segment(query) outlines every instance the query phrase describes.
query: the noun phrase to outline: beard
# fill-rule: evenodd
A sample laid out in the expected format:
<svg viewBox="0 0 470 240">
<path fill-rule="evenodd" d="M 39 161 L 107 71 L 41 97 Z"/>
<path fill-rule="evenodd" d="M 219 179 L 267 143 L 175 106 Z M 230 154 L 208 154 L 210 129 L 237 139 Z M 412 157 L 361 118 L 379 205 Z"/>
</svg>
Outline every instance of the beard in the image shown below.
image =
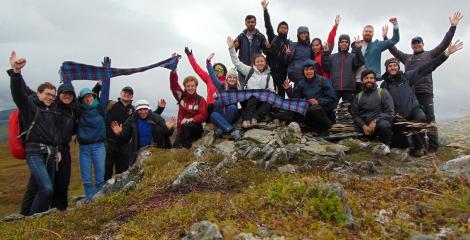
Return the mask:
<svg viewBox="0 0 470 240">
<path fill-rule="evenodd" d="M 282 33 L 278 32 L 278 36 L 281 38 L 287 38 L 287 34 L 286 33 Z"/>
<path fill-rule="evenodd" d="M 365 89 L 369 90 L 373 90 L 375 86 L 375 83 L 367 82 L 368 83 L 364 83 L 363 85 Z"/>
</svg>

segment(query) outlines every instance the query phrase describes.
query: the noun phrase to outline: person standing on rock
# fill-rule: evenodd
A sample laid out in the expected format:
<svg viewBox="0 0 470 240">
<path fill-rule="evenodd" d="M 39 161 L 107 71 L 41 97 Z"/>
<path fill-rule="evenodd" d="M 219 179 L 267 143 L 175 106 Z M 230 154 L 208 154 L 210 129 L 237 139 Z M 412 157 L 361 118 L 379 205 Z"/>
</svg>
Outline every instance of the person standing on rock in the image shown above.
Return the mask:
<svg viewBox="0 0 470 240">
<path fill-rule="evenodd" d="M 363 35 L 361 50 L 365 60 L 365 64 L 359 68 L 357 70 L 355 74 L 356 82 L 356 92 L 362 91 L 362 76 L 361 72 L 367 69 L 371 69 L 375 72 L 377 77 L 381 77 L 381 58 L 382 52 L 393 46 L 398 43 L 400 39 L 398 22 L 397 18 L 393 17 L 388 20 L 393 24 L 393 34 L 392 38 L 387 40 L 381 41 L 377 40 L 373 41 L 374 33 L 374 28 L 370 25 L 366 25 L 363 30 L 362 37 Z"/>
<path fill-rule="evenodd" d="M 335 108 L 334 104 L 336 101 L 336 96 L 330 80 L 318 75 L 315 70 L 319 65 L 312 60 L 308 59 L 303 63 L 304 78 L 295 84 L 294 90 L 292 88 L 290 80 L 285 81 L 283 86 L 286 90 L 287 94 L 290 98 L 307 99 L 310 105 L 303 120 L 307 125 L 311 126 L 318 135 L 323 136 L 328 136 L 328 131 L 332 125 L 331 121 L 328 116 L 330 115 Z"/>
<path fill-rule="evenodd" d="M 157 111 L 153 112 L 148 101 L 144 100 L 138 100 L 135 104 L 135 109 L 136 111 L 123 125 L 116 121 L 111 123 L 111 129 L 120 139 L 120 141 L 127 143 L 131 143 L 131 157 L 132 163 L 136 161 L 138 149 L 148 146 L 152 146 L 165 149 L 171 148 L 170 137 L 174 130 L 176 123 L 176 119 L 172 118 L 165 122 L 165 121 Z"/>
<path fill-rule="evenodd" d="M 368 69 L 362 72 L 362 87 L 363 91 L 356 95 L 352 108 L 352 114 L 356 132 L 362 133 L 368 138 L 372 140 L 378 138 L 386 145 L 385 152 L 390 154 L 390 148 L 392 141 L 393 133 L 392 126 L 395 113 L 394 109 L 395 109 L 392 97 L 389 92 L 385 89 L 378 88 L 376 82 L 376 75 L 375 71 L 371 69 Z"/>
<path fill-rule="evenodd" d="M 411 40 L 411 47 L 414 53 L 408 54 L 397 49 L 396 46 L 389 48 L 390 53 L 401 62 L 405 65 L 405 70 L 408 71 L 416 69 L 422 66 L 445 51 L 448 46 L 450 45 L 458 25 L 463 16 L 460 12 L 456 12 L 449 18 L 450 24 L 450 28 L 440 43 L 431 50 L 425 51 L 423 39 L 420 37 L 416 37 Z M 433 80 L 432 73 L 430 73 L 417 80 L 415 87 L 415 91 L 417 99 L 423 110 L 426 115 L 426 119 L 428 123 L 435 123 L 434 107 L 433 100 Z M 436 152 L 438 148 L 438 135 L 436 129 L 436 133 L 428 133 L 429 141 L 428 152 Z M 384 39 L 386 39 L 388 28 L 384 28 Z"/>
<path fill-rule="evenodd" d="M 271 79 L 270 69 L 267 64 L 265 56 L 261 54 L 257 54 L 253 59 L 253 63 L 250 65 L 246 65 L 237 58 L 235 50 L 235 44 L 231 37 L 227 37 L 227 42 L 231 59 L 237 70 L 247 77 L 243 83 L 242 89 L 266 89 L 274 92 L 274 85 Z M 271 104 L 259 100 L 253 96 L 246 101 L 246 106 L 242 112 L 242 127 L 246 129 L 257 125 L 258 121 L 264 120 L 265 116 L 269 114 L 271 109 Z"/>
<path fill-rule="evenodd" d="M 332 84 L 336 92 L 337 99 L 335 104 L 335 108 L 341 99 L 347 101 L 351 104 L 353 103 L 356 89 L 355 86 L 355 80 L 353 75 L 354 71 L 364 64 L 364 58 L 361 51 L 362 44 L 358 36 L 352 46 L 352 52 L 349 54 L 349 47 L 351 43 L 349 35 L 343 34 L 339 37 L 338 44 L 338 53 L 333 54 L 329 51 L 328 46 L 325 46 L 325 51 L 323 51 L 322 64 L 324 69 L 331 74 L 331 78 Z"/>
<path fill-rule="evenodd" d="M 271 73 L 274 82 L 275 88 L 279 96 L 283 98 L 285 97 L 285 91 L 283 87 L 283 83 L 287 77 L 287 69 L 288 65 L 286 61 L 286 51 L 292 42 L 287 38 L 289 27 L 287 22 L 283 21 L 278 24 L 277 29 L 277 36 L 274 32 L 269 13 L 267 7 L 269 3 L 267 0 L 261 0 L 261 4 L 263 8 L 264 13 L 264 17 L 266 32 L 270 46 L 269 50 L 266 53 L 268 65 L 269 65 L 272 71 Z"/>
<path fill-rule="evenodd" d="M 426 79 L 422 77 L 431 73 L 447 59 L 452 54 L 462 49 L 464 44 L 458 40 L 457 42 L 449 46 L 447 50 L 420 67 L 416 69 L 404 72 L 400 71 L 400 62 L 395 58 L 388 59 L 385 63 L 386 72 L 382 77 L 383 81 L 380 87 L 388 90 L 393 98 L 396 114 L 409 121 L 426 123 L 426 116 L 422 109 L 421 109 L 415 94 L 415 86 Z M 423 132 L 412 136 L 413 148 L 410 155 L 420 157 L 424 155 L 423 147 L 424 145 L 424 137 Z M 403 133 L 395 133 L 395 135 L 399 135 Z"/>
<path fill-rule="evenodd" d="M 176 148 L 191 148 L 193 142 L 202 137 L 203 131 L 202 123 L 206 121 L 208 115 L 207 104 L 205 99 L 197 93 L 198 80 L 193 76 L 186 76 L 183 82 L 184 90 L 183 90 L 178 82 L 178 75 L 176 70 L 170 72 L 170 86 L 172 93 L 179 105 L 177 124 L 177 134 L 175 142 L 173 145 Z"/>
<path fill-rule="evenodd" d="M 185 52 L 192 67 L 195 72 L 203 81 L 206 85 L 207 91 L 207 96 L 206 96 L 208 107 L 208 113 L 209 115 L 213 112 L 214 108 L 215 98 L 217 90 L 216 86 L 214 85 L 208 72 L 204 71 L 198 64 L 196 61 L 192 51 L 187 47 L 185 47 Z M 228 69 L 221 63 L 217 63 L 213 65 L 218 79 L 221 83 L 225 83 L 226 74 Z"/>
<path fill-rule="evenodd" d="M 323 67 L 323 63 L 322 58 L 324 47 L 322 44 L 322 40 L 319 38 L 314 38 L 311 43 L 311 47 L 313 55 L 313 58 L 312 58 L 315 62 L 319 64 L 318 68 L 318 72 L 315 74 L 318 74 L 328 79 L 331 79 L 330 72 L 324 69 Z M 328 36 L 326 44 L 327 45 L 329 50 L 332 51 L 334 48 L 334 42 L 336 35 L 337 29 L 341 21 L 341 19 L 340 15 L 337 15 L 335 19 L 335 23 Z"/>
<path fill-rule="evenodd" d="M 210 115 L 210 121 L 218 127 L 216 131 L 216 137 L 222 137 L 223 133 L 229 133 L 235 141 L 241 140 L 240 131 L 234 128 L 232 124 L 239 118 L 239 114 L 238 107 L 237 103 L 225 106 L 219 106 L 216 101 L 214 111 Z M 242 87 L 238 81 L 238 75 L 236 70 L 232 68 L 228 70 L 225 83 L 222 83 L 219 79 L 211 64 L 211 60 L 214 56 L 214 53 L 211 53 L 208 57 L 206 61 L 207 67 L 208 72 L 211 78 L 213 83 L 219 91 L 239 90 Z"/>
<path fill-rule="evenodd" d="M 110 79 L 106 79 L 102 81 L 102 90 L 99 98 L 91 89 L 85 88 L 81 90 L 79 96 L 80 106 L 78 109 L 78 122 L 77 139 L 79 143 L 79 153 L 81 177 L 85 192 L 85 196 L 87 200 L 91 200 L 94 195 L 101 190 L 104 185 L 105 164 L 106 152 L 105 145 L 107 125 L 106 124 L 106 118 L 110 89 Z M 103 61 L 103 66 L 110 66 L 110 60 L 107 56 Z M 93 183 L 91 170 L 93 166 L 94 172 L 94 183 Z"/>
<path fill-rule="evenodd" d="M 245 23 L 246 29 L 241 33 L 237 37 L 234 41 L 234 48 L 238 53 L 238 60 L 247 65 L 251 65 L 252 59 L 257 55 L 267 51 L 270 47 L 269 43 L 265 36 L 256 28 L 256 17 L 253 15 L 247 15 L 245 19 Z M 238 78 L 241 83 L 244 84 L 246 75 L 239 71 L 239 76 Z"/>
<path fill-rule="evenodd" d="M 60 148 L 61 138 L 60 130 L 58 127 L 59 119 L 55 102 L 56 94 L 56 87 L 50 83 L 46 82 L 39 85 L 36 94 L 31 94 L 22 76 L 21 71 L 26 64 L 26 59 L 22 58 L 17 58 L 15 50 L 10 57 L 11 70 L 6 71 L 10 77 L 10 83 L 12 98 L 20 112 L 20 125 L 22 131 L 21 136 L 26 153 L 26 161 L 32 177 L 37 186 L 29 212 L 24 215 L 30 215 L 47 211 L 50 207 L 53 193 L 53 189 L 56 166 L 61 159 Z"/>
<path fill-rule="evenodd" d="M 119 137 L 111 130 L 111 122 L 117 122 L 122 124 L 133 114 L 135 110 L 132 104 L 134 92 L 131 86 L 126 86 L 121 90 L 119 98 L 115 101 L 110 101 L 107 106 L 106 121 L 107 127 L 105 171 L 104 180 L 106 181 L 112 177 L 114 173 L 119 174 L 127 170 L 131 164 L 129 160 L 130 154 L 129 144 L 119 141 Z M 101 90 L 101 84 L 96 84 L 92 90 L 97 96 Z"/>
</svg>

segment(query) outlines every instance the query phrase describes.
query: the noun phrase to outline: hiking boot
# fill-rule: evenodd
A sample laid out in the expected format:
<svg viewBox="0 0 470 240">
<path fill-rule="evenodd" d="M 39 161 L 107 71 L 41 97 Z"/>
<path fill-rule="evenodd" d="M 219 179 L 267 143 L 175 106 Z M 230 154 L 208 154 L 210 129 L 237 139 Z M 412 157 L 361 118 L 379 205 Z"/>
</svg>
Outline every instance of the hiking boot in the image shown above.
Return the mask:
<svg viewBox="0 0 470 240">
<path fill-rule="evenodd" d="M 241 140 L 241 135 L 239 130 L 235 130 L 230 133 L 230 134 L 233 139 L 233 140 L 237 141 Z"/>
<path fill-rule="evenodd" d="M 422 157 L 426 154 L 424 154 L 424 150 L 421 148 L 419 149 L 414 149 L 410 151 L 410 155 L 414 157 Z"/>
<path fill-rule="evenodd" d="M 257 126 L 258 122 L 256 118 L 252 118 L 251 123 L 251 124 L 253 127 Z"/>
<path fill-rule="evenodd" d="M 247 129 L 251 127 L 251 124 L 249 120 L 244 120 L 242 123 L 242 128 Z"/>
</svg>

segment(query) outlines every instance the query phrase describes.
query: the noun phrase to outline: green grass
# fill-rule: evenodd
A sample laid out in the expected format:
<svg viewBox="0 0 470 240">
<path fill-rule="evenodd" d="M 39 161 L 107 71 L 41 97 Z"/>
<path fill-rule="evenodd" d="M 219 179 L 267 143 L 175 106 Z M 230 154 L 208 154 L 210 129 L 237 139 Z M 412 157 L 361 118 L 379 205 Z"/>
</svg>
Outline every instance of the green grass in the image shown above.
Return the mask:
<svg viewBox="0 0 470 240">
<path fill-rule="evenodd" d="M 280 174 L 276 171 L 266 171 L 244 160 L 222 171 L 220 185 L 216 188 L 198 188 L 187 194 L 169 191 L 167 187 L 186 166 L 194 160 L 192 153 L 186 150 L 155 150 L 145 171 L 144 179 L 133 192 L 113 195 L 78 209 L 38 219 L 29 219 L 17 222 L 0 224 L 0 239 L 58 239 L 57 234 L 65 239 L 78 239 L 89 236 L 111 235 L 120 239 L 177 239 L 195 223 L 202 220 L 209 220 L 218 224 L 225 238 L 229 239 L 241 232 L 256 233 L 258 226 L 263 225 L 275 234 L 284 236 L 289 239 L 405 239 L 417 232 L 432 233 L 438 232 L 440 227 L 453 227 L 461 235 L 469 232 L 467 221 L 470 217 L 470 183 L 468 179 L 449 179 L 440 175 L 432 168 L 426 169 L 419 173 L 394 180 L 387 178 L 370 181 L 360 178 L 342 179 L 324 172 L 320 173 L 314 172 L 291 174 Z M 323 191 L 318 187 L 323 184 L 340 182 L 344 186 L 356 223 L 356 230 L 347 230 L 344 225 L 344 215 L 337 196 Z M 375 217 L 381 209 L 391 210 L 390 223 L 383 226 L 375 221 Z M 213 163 L 221 159 L 219 155 L 208 159 Z M 423 206 L 421 211 L 417 211 L 417 206 Z M 356 156 L 357 160 L 364 156 Z"/>
<path fill-rule="evenodd" d="M 25 160 L 19 160 L 12 157 L 7 143 L 0 143 L 0 211 L 0 217 L 13 213 L 19 212 L 21 201 L 26 188 L 26 186 L 30 173 Z M 80 178 L 78 159 L 77 146 L 72 143 L 72 169 L 71 180 L 69 190 L 69 197 L 83 194 L 83 190 Z"/>
</svg>

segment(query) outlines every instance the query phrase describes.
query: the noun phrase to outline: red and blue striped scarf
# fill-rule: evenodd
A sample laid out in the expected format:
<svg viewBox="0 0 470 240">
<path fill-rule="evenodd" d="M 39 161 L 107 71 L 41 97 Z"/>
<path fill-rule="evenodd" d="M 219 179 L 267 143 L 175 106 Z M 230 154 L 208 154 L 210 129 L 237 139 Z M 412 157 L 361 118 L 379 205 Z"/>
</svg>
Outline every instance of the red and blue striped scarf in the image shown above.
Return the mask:
<svg viewBox="0 0 470 240">
<path fill-rule="evenodd" d="M 177 55 L 157 63 L 148 66 L 136 68 L 125 68 L 127 69 L 115 68 L 101 67 L 83 64 L 69 61 L 63 62 L 60 71 L 61 80 L 64 82 L 75 80 L 102 80 L 109 79 L 113 77 L 125 75 L 130 75 L 136 73 L 143 72 L 157 67 L 161 67 L 166 68 L 171 70 L 175 70 L 177 66 L 180 55 Z"/>
<path fill-rule="evenodd" d="M 220 91 L 217 93 L 217 97 L 216 104 L 219 105 L 224 105 L 224 106 L 237 103 L 238 102 L 246 100 L 253 96 L 257 98 L 260 101 L 266 102 L 271 104 L 275 107 L 281 109 L 300 113 L 304 115 L 310 105 L 305 99 L 285 99 L 281 97 L 275 93 L 265 89 L 253 89 L 251 90 L 242 90 Z"/>
</svg>

